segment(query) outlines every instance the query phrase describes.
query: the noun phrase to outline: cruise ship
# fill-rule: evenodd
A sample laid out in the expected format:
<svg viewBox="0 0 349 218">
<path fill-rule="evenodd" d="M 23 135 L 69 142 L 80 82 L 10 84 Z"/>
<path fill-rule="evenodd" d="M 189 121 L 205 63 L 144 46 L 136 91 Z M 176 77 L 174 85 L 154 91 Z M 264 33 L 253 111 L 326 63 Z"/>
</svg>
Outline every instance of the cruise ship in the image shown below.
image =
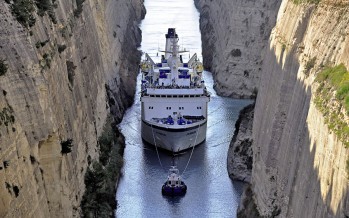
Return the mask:
<svg viewBox="0 0 349 218">
<path fill-rule="evenodd" d="M 143 140 L 157 147 L 176 153 L 193 147 L 203 142 L 206 138 L 208 107 L 208 103 L 210 100 L 210 94 L 206 88 L 202 77 L 203 69 L 202 63 L 198 59 L 195 53 L 187 62 L 183 62 L 183 58 L 181 54 L 188 51 L 180 51 L 178 44 L 179 39 L 174 28 L 169 28 L 166 37 L 166 43 L 164 53 L 161 57 L 161 63 L 155 63 L 149 55 L 145 54 L 146 59 L 141 64 L 142 77 L 141 90 L 141 135 Z"/>
</svg>

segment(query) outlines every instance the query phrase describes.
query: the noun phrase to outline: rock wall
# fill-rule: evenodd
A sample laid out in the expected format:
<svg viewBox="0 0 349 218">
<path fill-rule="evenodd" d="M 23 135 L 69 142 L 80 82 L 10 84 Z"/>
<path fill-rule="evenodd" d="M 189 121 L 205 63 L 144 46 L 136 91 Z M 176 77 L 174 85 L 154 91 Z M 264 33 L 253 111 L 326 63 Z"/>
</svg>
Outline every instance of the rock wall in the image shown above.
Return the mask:
<svg viewBox="0 0 349 218">
<path fill-rule="evenodd" d="M 261 68 L 253 124 L 253 147 L 252 189 L 247 189 L 250 195 L 242 200 L 242 208 L 247 208 L 244 213 L 239 212 L 240 217 L 254 217 L 258 216 L 269 217 L 349 217 L 348 177 L 346 169 L 346 164 L 349 155 L 348 150 L 333 132 L 329 130 L 323 116 L 314 105 L 314 97 L 317 85 L 314 81 L 317 74 L 328 65 L 337 65 L 342 63 L 349 69 L 349 2 L 341 0 L 321 0 L 319 4 L 303 3 L 297 4 L 290 0 L 283 0 L 279 8 L 274 8 L 278 14 L 276 24 L 265 46 L 262 57 L 263 61 Z M 206 1 L 197 1 L 208 5 L 200 9 L 202 14 L 201 25 L 205 27 L 207 31 L 202 31 L 203 37 L 203 48 L 213 51 L 213 56 L 204 52 L 205 57 L 212 63 L 225 51 L 224 45 L 217 49 L 221 41 L 217 39 L 216 25 L 224 32 L 220 35 L 229 34 L 229 26 L 244 26 L 242 22 L 231 22 L 227 25 L 223 22 L 213 25 L 211 20 L 217 20 L 234 6 L 226 7 L 217 10 L 218 3 Z M 220 75 L 228 80 L 232 75 L 226 71 Z M 216 73 L 217 85 L 220 80 Z M 232 41 L 239 40 L 232 37 Z M 245 204 L 249 202 L 253 205 Z"/>
<path fill-rule="evenodd" d="M 205 0 L 193 0 L 200 12 L 200 25 L 202 40 L 202 45 L 203 61 L 204 67 L 212 72 L 214 77 L 214 87 L 219 95 L 228 96 L 236 98 L 250 98 L 256 96 L 258 83 L 262 70 L 263 58 L 271 30 L 275 25 L 277 10 L 280 4 L 280 0 L 264 0 L 260 1 L 254 0 L 223 0 L 219 1 Z"/>
<path fill-rule="evenodd" d="M 252 170 L 253 158 L 252 145 L 253 141 L 252 136 L 253 121 L 255 104 L 254 103 L 247 106 L 240 111 L 239 117 L 237 121 L 236 120 L 234 135 L 229 147 L 227 159 L 227 167 L 230 179 L 232 179 L 250 183 L 251 181 Z"/>
<path fill-rule="evenodd" d="M 7 113 L 10 122 L 0 122 L 0 217 L 78 217 L 81 198 L 84 192 L 84 176 L 89 160 L 97 158 L 98 152 L 97 139 L 101 132 L 107 116 L 111 112 L 119 121 L 128 105 L 132 102 L 140 54 L 138 50 L 141 40 L 141 34 L 138 24 L 145 13 L 142 0 L 96 1 L 73 1 L 55 0 L 52 8 L 56 21 L 46 14 L 42 16 L 32 13 L 36 21 L 33 27 L 25 27 L 18 22 L 11 12 L 11 1 L 1 1 L 0 6 L 0 59 L 7 65 L 8 69 L 5 75 L 0 76 L 0 112 L 3 119 Z M 66 155 L 61 153 L 61 142 L 72 139 L 72 151 Z"/>
<path fill-rule="evenodd" d="M 252 184 L 255 202 L 261 215 L 266 216 L 277 214 L 281 217 L 344 217 L 349 215 L 348 178 L 346 171 L 346 162 L 348 158 L 348 151 L 332 132 L 328 128 L 324 121 L 324 117 L 314 106 L 314 94 L 316 90 L 315 76 L 326 65 L 336 65 L 342 63 L 349 67 L 349 29 L 348 22 L 349 18 L 348 1 L 323 1 L 317 5 L 311 4 L 295 4 L 291 1 L 283 1 L 280 8 L 276 25 L 273 31 L 268 45 L 269 49 L 264 60 L 263 71 L 256 104 L 253 128 L 253 146 L 254 160 L 252 176 Z"/>
</svg>

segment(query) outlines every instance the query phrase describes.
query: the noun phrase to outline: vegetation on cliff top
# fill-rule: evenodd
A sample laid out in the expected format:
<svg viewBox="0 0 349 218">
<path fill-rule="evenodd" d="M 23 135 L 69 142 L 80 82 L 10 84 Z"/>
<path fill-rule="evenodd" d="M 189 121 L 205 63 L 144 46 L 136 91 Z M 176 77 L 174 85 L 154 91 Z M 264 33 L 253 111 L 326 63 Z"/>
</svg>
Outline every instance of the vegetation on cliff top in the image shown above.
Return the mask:
<svg viewBox="0 0 349 218">
<path fill-rule="evenodd" d="M 316 92 L 315 104 L 318 109 L 322 112 L 325 118 L 325 121 L 328 125 L 329 129 L 333 131 L 345 145 L 347 147 L 349 147 L 349 127 L 345 120 L 345 115 L 349 115 L 349 73 L 344 65 L 340 63 L 340 65 L 333 67 L 328 67 L 321 72 L 317 75 L 316 80 L 319 84 L 319 86 Z M 341 113 L 343 107 L 346 114 Z"/>
<path fill-rule="evenodd" d="M 91 166 L 87 169 L 85 176 L 85 183 L 86 189 L 81 203 L 82 217 L 114 217 L 114 212 L 116 208 L 116 199 L 115 201 L 116 185 L 117 181 L 120 175 L 120 171 L 123 165 L 123 155 L 125 143 L 123 135 L 117 129 L 114 122 L 111 117 L 109 117 L 104 127 L 102 135 L 99 137 L 98 141 L 100 148 L 100 153 L 99 162 L 93 161 Z"/>
</svg>

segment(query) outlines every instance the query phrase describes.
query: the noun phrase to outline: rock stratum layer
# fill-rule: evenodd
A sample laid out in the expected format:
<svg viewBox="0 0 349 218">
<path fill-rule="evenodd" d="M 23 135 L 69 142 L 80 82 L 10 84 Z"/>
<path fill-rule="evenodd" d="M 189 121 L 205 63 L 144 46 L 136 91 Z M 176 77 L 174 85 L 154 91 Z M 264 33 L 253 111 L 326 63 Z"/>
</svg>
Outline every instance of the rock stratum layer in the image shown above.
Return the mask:
<svg viewBox="0 0 349 218">
<path fill-rule="evenodd" d="M 314 106 L 317 84 L 315 80 L 317 74 L 323 70 L 325 66 L 335 66 L 342 63 L 349 69 L 349 1 L 321 0 L 318 4 L 304 3 L 294 4 L 299 1 L 282 0 L 279 8 L 275 8 L 278 15 L 276 22 L 269 39 L 265 43 L 266 50 L 264 51 L 253 123 L 253 165 L 251 182 L 252 186 L 250 202 L 255 206 L 242 205 L 250 210 L 238 214 L 242 217 L 250 217 L 257 212 L 264 217 L 349 217 L 349 207 L 348 176 L 346 168 L 349 153 L 343 144 L 329 128 L 324 115 Z M 222 7 L 220 11 L 213 10 L 219 3 L 206 1 L 208 12 L 201 9 L 201 13 L 207 13 L 211 16 L 208 20 L 219 20 L 222 14 L 233 13 L 235 9 L 231 7 Z M 243 22 L 232 21 L 228 26 L 221 25 L 222 35 L 228 34 L 229 26 L 245 26 Z M 203 38 L 219 37 L 216 32 L 202 31 Z M 215 50 L 213 58 L 219 58 L 219 51 Z M 230 78 L 230 73 L 222 72 L 223 77 Z M 207 25 L 204 19 L 202 25 Z M 206 54 L 209 60 L 212 56 Z"/>
<path fill-rule="evenodd" d="M 79 217 L 79 208 L 84 189 L 84 176 L 90 160 L 98 157 L 97 139 L 101 132 L 107 116 L 111 112 L 119 121 L 126 108 L 133 99 L 140 53 L 137 49 L 141 41 L 141 34 L 138 24 L 145 14 L 142 0 L 96 1 L 73 1 L 69 3 L 61 0 L 55 0 L 50 13 L 54 12 L 55 20 L 44 14 L 42 17 L 33 12 L 36 21 L 34 26 L 26 28 L 18 22 L 11 12 L 11 5 L 2 1 L 0 5 L 0 58 L 7 65 L 8 71 L 0 77 L 0 109 L 2 121 L 0 125 L 0 217 Z M 73 139 L 72 152 L 62 155 L 61 143 L 69 139 Z"/>
<path fill-rule="evenodd" d="M 277 10 L 280 0 L 251 0 L 247 1 L 243 0 L 224 0 L 215 2 L 210 0 L 194 0 L 195 3 L 200 12 L 200 26 L 202 38 L 202 45 L 203 61 L 204 67 L 212 72 L 214 79 L 214 87 L 219 95 L 228 96 L 236 98 L 250 98 L 256 96 L 258 82 L 262 71 L 263 55 L 267 48 L 267 44 L 271 30 L 275 25 Z"/>
</svg>

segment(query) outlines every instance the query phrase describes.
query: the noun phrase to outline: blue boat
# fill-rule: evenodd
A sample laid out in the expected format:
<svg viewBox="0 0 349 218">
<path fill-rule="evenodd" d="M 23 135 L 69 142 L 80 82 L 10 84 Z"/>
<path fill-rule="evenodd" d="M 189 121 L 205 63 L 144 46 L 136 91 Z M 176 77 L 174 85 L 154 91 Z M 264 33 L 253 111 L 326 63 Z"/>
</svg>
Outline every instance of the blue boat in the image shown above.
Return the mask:
<svg viewBox="0 0 349 218">
<path fill-rule="evenodd" d="M 169 174 L 167 180 L 162 187 L 162 193 L 163 195 L 172 196 L 181 196 L 185 194 L 187 190 L 187 186 L 185 184 L 181 179 L 181 178 L 179 174 L 179 170 L 175 167 L 177 166 L 171 166 L 171 167 L 169 170 Z"/>
</svg>

